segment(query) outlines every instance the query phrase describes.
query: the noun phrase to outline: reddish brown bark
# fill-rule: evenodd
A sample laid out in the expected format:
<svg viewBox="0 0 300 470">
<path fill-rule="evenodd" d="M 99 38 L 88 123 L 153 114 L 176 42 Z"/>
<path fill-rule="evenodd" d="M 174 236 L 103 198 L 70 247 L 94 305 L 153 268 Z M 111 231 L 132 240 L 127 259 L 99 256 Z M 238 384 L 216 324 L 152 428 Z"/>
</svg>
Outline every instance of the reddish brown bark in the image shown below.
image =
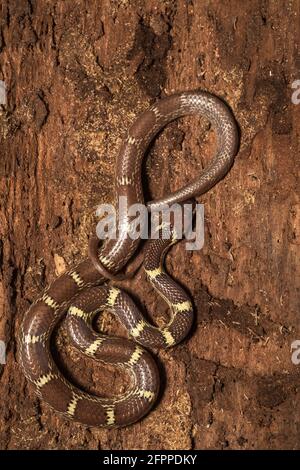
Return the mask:
<svg viewBox="0 0 300 470">
<path fill-rule="evenodd" d="M 300 338 L 299 317 L 299 193 L 297 187 L 299 144 L 299 107 L 291 103 L 292 82 L 299 78 L 299 1 L 182 1 L 70 1 L 2 0 L 0 44 L 1 58 L 0 78 L 7 83 L 8 105 L 1 107 L 1 151 L 0 338 L 7 342 L 7 364 L 1 367 L 0 448 L 173 449 L 210 448 L 217 449 L 299 448 L 300 428 L 299 367 L 291 363 L 291 342 Z M 170 351 L 157 353 L 163 377 L 162 396 L 154 411 L 141 422 L 122 430 L 90 430 L 59 417 L 36 397 L 16 362 L 16 338 L 24 312 L 54 276 L 87 254 L 87 237 L 95 228 L 94 208 L 97 203 L 112 200 L 115 157 L 122 137 L 135 116 L 157 98 L 178 91 L 197 88 L 206 89 L 224 98 L 232 108 L 241 129 L 241 148 L 231 173 L 201 200 L 205 205 L 206 240 L 203 251 L 187 254 L 182 243 L 173 248 L 167 260 L 168 269 L 190 292 L 195 304 L 196 316 L 195 328 L 187 341 Z M 145 167 L 150 194 L 157 197 L 179 187 L 201 171 L 214 150 L 214 136 L 203 119 L 187 118 L 169 125 L 152 146 Z M 59 331 L 56 342 L 60 350 L 58 360 L 72 378 L 92 391 L 109 394 L 112 382 L 115 391 L 120 391 L 127 381 L 112 369 L 85 362 L 71 347 L 63 331 Z M 164 319 L 168 309 L 139 274 L 135 280 L 124 285 L 154 319 Z M 124 331 L 105 313 L 98 323 L 106 331 L 124 336 Z"/>
</svg>

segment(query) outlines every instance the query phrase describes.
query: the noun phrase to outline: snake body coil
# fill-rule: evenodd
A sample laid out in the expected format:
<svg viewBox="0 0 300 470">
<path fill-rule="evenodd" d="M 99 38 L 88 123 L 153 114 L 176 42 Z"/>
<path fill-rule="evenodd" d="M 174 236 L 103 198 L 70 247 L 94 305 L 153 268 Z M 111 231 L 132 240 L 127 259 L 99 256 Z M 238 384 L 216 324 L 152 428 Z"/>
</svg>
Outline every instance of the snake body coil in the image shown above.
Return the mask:
<svg viewBox="0 0 300 470">
<path fill-rule="evenodd" d="M 167 348 L 180 342 L 189 331 L 193 315 L 191 302 L 187 295 L 161 268 L 165 252 L 172 241 L 159 239 L 150 241 L 146 253 L 144 266 L 148 279 L 170 306 L 172 314 L 169 324 L 163 328 L 158 328 L 147 323 L 129 296 L 118 288 L 102 285 L 108 272 L 113 278 L 133 255 L 140 240 L 132 240 L 126 231 L 129 221 L 125 217 L 122 221 L 117 240 L 107 240 L 102 249 L 91 254 L 91 259 L 85 260 L 55 280 L 24 316 L 19 337 L 19 361 L 27 378 L 33 383 L 39 396 L 59 412 L 69 418 L 91 426 L 115 427 L 128 425 L 138 420 L 148 412 L 155 402 L 159 388 L 159 379 L 157 367 L 150 353 L 141 346 Z M 177 202 L 182 202 L 206 192 L 224 176 L 232 165 L 238 142 L 236 124 L 230 111 L 221 100 L 205 92 L 186 92 L 160 100 L 140 116 L 131 127 L 118 155 L 116 167 L 116 196 L 126 196 L 129 206 L 136 203 L 144 203 L 141 179 L 141 165 L 143 156 L 152 139 L 166 124 L 179 117 L 192 114 L 201 114 L 211 122 L 217 134 L 218 146 L 216 154 L 201 175 L 183 188 L 164 198 L 147 203 L 149 209 Z M 132 379 L 130 388 L 124 395 L 108 398 L 95 397 L 80 390 L 65 379 L 53 361 L 50 350 L 50 339 L 53 331 L 59 321 L 67 311 L 66 323 L 73 343 L 84 354 L 97 360 L 120 366 L 130 372 Z M 95 332 L 91 326 L 94 315 L 105 308 L 111 310 L 123 324 L 134 341 L 102 335 Z"/>
</svg>

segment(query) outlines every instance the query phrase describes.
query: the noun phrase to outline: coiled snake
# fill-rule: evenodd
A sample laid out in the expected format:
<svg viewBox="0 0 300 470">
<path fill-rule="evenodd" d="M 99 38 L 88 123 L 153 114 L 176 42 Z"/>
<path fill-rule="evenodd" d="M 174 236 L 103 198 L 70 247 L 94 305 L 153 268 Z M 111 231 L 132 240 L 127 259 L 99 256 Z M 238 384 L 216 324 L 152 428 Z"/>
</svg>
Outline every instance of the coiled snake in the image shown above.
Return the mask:
<svg viewBox="0 0 300 470">
<path fill-rule="evenodd" d="M 162 269 L 163 257 L 172 240 L 153 240 L 149 242 L 145 257 L 144 266 L 148 279 L 170 306 L 172 314 L 170 322 L 163 328 L 154 327 L 147 322 L 127 294 L 118 288 L 102 285 L 107 278 L 114 279 L 136 251 L 139 241 L 131 239 L 125 229 L 127 222 L 126 217 L 122 222 L 117 240 L 107 240 L 99 250 L 92 240 L 90 246 L 90 257 L 56 279 L 26 313 L 22 322 L 19 338 L 18 357 L 25 375 L 34 385 L 39 396 L 64 416 L 90 426 L 114 427 L 128 425 L 142 418 L 154 405 L 159 389 L 159 376 L 155 361 L 143 346 L 151 348 L 167 348 L 180 342 L 187 334 L 191 325 L 193 314 L 189 297 Z M 143 203 L 143 195 L 141 177 L 141 165 L 143 156 L 152 139 L 167 124 L 173 120 L 186 115 L 195 114 L 204 115 L 212 124 L 217 134 L 217 151 L 210 163 L 199 177 L 169 196 L 147 204 L 148 208 L 158 208 L 165 204 L 179 203 L 204 193 L 217 183 L 230 169 L 237 150 L 238 137 L 235 121 L 227 106 L 218 98 L 205 91 L 185 92 L 162 99 L 152 106 L 133 123 L 121 147 L 116 164 L 116 196 L 127 196 L 128 204 Z M 130 389 L 122 395 L 109 398 L 102 398 L 87 394 L 68 382 L 56 366 L 50 351 L 50 339 L 53 331 L 59 321 L 67 311 L 66 324 L 73 343 L 84 354 L 94 359 L 119 366 L 130 372 L 132 379 Z M 121 338 L 115 338 L 96 333 L 91 326 L 94 315 L 105 308 L 111 310 L 123 324 L 134 341 Z"/>
</svg>

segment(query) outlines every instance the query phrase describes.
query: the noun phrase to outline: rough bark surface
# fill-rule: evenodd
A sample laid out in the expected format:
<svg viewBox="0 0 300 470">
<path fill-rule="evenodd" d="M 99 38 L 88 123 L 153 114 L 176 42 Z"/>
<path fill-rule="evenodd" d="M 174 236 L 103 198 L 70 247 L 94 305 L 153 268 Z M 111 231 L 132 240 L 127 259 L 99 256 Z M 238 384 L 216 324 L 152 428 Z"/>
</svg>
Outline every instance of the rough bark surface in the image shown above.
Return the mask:
<svg viewBox="0 0 300 470">
<path fill-rule="evenodd" d="M 7 363 L 1 367 L 0 444 L 1 449 L 259 449 L 300 448 L 300 367 L 291 362 L 291 342 L 300 338 L 299 317 L 299 277 L 300 211 L 297 175 L 299 169 L 300 107 L 293 104 L 291 83 L 299 77 L 300 1 L 213 1 L 65 0 L 2 0 L 0 49 L 1 55 L 0 79 L 6 82 L 9 103 L 1 107 L 0 216 L 0 338 L 7 343 Z M 233 109 L 241 131 L 240 150 L 230 174 L 201 200 L 205 205 L 205 247 L 199 252 L 187 253 L 182 242 L 173 248 L 167 258 L 168 271 L 187 288 L 195 304 L 195 325 L 189 339 L 170 351 L 157 353 L 162 375 L 162 393 L 156 408 L 141 422 L 121 430 L 88 429 L 60 417 L 37 398 L 16 361 L 16 338 L 24 312 L 54 277 L 87 254 L 87 241 L 95 226 L 94 208 L 99 203 L 113 201 L 114 162 L 123 135 L 135 116 L 160 97 L 179 91 L 198 88 L 206 89 L 222 97 Z M 202 170 L 214 150 L 215 140 L 207 122 L 199 118 L 186 118 L 168 125 L 151 148 L 143 170 L 147 195 L 155 198 L 179 187 Z M 62 325 L 56 336 L 58 363 L 74 381 L 97 393 L 121 392 L 127 379 L 111 368 L 85 361 L 71 348 Z M 133 281 L 122 284 L 155 322 L 167 318 L 168 311 L 140 272 Z M 99 320 L 99 327 L 109 333 L 127 335 L 106 312 Z"/>
</svg>

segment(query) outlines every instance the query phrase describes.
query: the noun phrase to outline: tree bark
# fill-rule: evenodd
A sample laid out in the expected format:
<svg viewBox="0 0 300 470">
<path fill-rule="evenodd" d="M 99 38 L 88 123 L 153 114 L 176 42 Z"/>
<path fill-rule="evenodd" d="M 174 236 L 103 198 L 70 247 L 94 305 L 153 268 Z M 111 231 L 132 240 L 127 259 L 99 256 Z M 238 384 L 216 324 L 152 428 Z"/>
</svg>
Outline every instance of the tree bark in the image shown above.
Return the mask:
<svg viewBox="0 0 300 470">
<path fill-rule="evenodd" d="M 1 190 L 0 233 L 0 338 L 7 346 L 6 364 L 1 366 L 0 445 L 1 449 L 262 449 L 300 449 L 300 367 L 291 361 L 291 343 L 300 338 L 299 315 L 299 273 L 300 215 L 298 174 L 299 166 L 300 106 L 292 103 L 292 84 L 299 76 L 300 4 L 298 0 L 195 1 L 85 0 L 2 0 L 0 45 L 1 59 L 0 79 L 7 85 L 7 104 L 1 106 L 1 149 L 0 172 Z M 101 202 L 112 202 L 115 158 L 122 138 L 135 117 L 157 99 L 172 93 L 192 89 L 205 89 L 222 97 L 232 109 L 241 129 L 240 149 L 232 169 L 225 179 L 198 201 L 205 204 L 205 243 L 202 251 L 186 252 L 183 241 L 173 248 L 167 258 L 167 269 L 190 292 L 195 308 L 195 325 L 188 339 L 171 350 L 157 353 L 162 376 L 162 393 L 156 408 L 141 422 L 121 430 L 87 429 L 58 415 L 36 397 L 16 361 L 16 339 L 24 313 L 41 292 L 57 275 L 87 255 L 87 239 L 95 228 L 94 207 Z M 146 196 L 156 198 L 180 187 L 198 174 L 208 162 L 215 148 L 214 134 L 204 119 L 192 117 L 174 122 L 161 133 L 151 148 L 144 167 Z M 62 326 L 56 334 L 57 362 L 75 382 L 96 393 L 121 392 L 127 379 L 114 369 L 83 360 L 72 348 Z M 121 283 L 154 321 L 167 319 L 168 310 L 139 272 L 133 282 Z M 110 334 L 127 335 L 109 314 L 104 313 L 97 325 Z"/>
</svg>

